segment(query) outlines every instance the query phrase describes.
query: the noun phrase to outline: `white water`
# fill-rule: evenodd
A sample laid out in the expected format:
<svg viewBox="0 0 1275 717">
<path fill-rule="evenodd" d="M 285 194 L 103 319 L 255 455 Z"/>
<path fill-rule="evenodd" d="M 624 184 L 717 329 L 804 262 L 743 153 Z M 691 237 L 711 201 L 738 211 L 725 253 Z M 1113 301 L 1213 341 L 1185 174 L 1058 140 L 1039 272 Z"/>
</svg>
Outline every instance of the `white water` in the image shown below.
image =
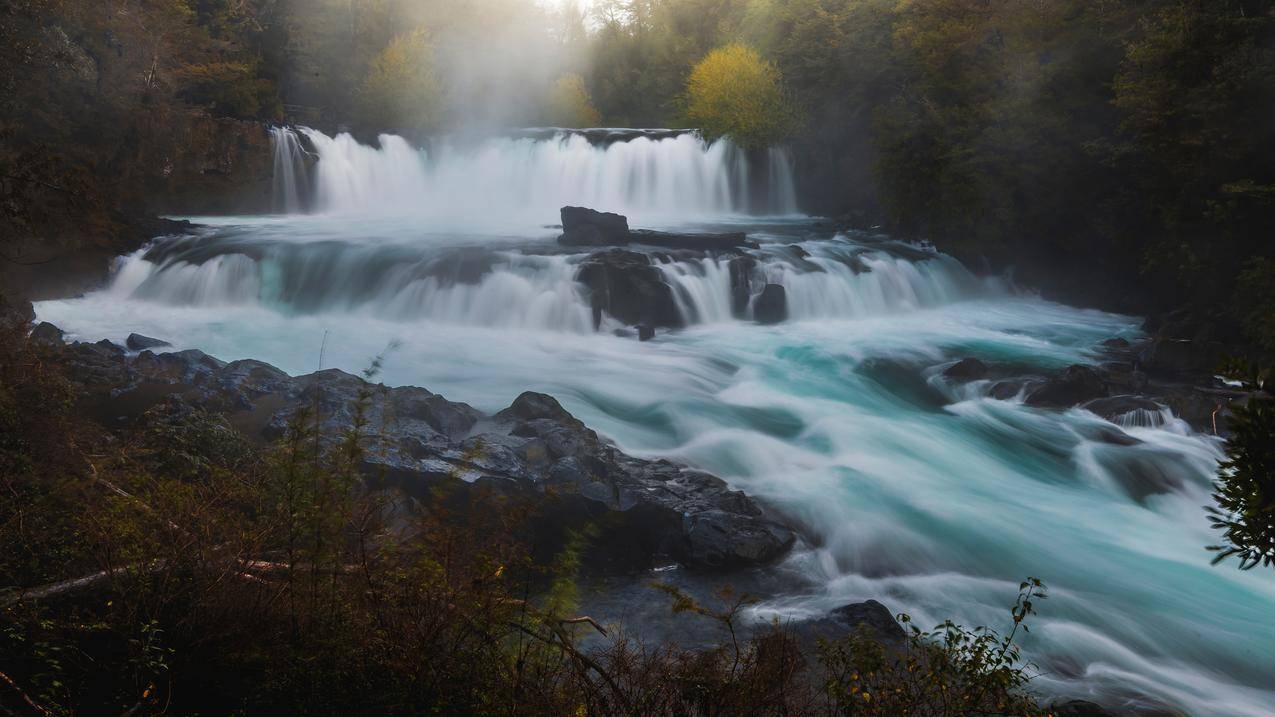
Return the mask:
<svg viewBox="0 0 1275 717">
<path fill-rule="evenodd" d="M 744 154 L 724 139 L 707 145 L 691 133 L 656 140 L 643 137 L 596 147 L 579 134 L 563 133 L 551 139 L 497 138 L 471 142 L 437 140 L 426 149 L 418 149 L 400 137 L 382 134 L 376 147 L 361 144 L 348 134 L 330 137 L 316 130 L 302 129 L 319 158 L 313 182 L 313 205 L 319 213 L 412 217 L 428 228 L 469 231 L 484 228 L 525 230 L 557 221 L 558 208 L 572 204 L 625 214 L 636 224 L 653 225 L 733 214 L 791 215 L 797 212 L 791 162 L 786 152 L 776 148 L 765 153 L 764 167 L 751 167 Z M 299 146 L 281 140 L 276 146 L 285 156 L 275 164 L 294 165 Z M 750 173 L 764 175 L 761 192 L 750 192 Z M 288 189 L 285 181 L 284 196 L 302 191 Z"/>
<path fill-rule="evenodd" d="M 1051 411 L 987 397 L 987 383 L 951 384 L 941 377 L 941 367 L 964 355 L 1046 370 L 1093 359 L 1103 339 L 1137 336 L 1136 319 L 1048 303 L 975 278 L 950 258 L 926 258 L 874 237 L 803 238 L 800 224 L 762 228 L 760 278 L 786 286 L 795 320 L 769 328 L 730 318 L 729 271 L 720 259 L 688 259 L 660 264 L 692 326 L 645 343 L 592 330 L 586 305 L 573 282 L 575 254 L 539 255 L 551 247 L 551 229 L 504 236 L 421 230 L 447 207 L 430 195 L 430 171 L 414 151 L 348 147 L 348 155 L 369 158 L 362 179 L 402 198 L 374 212 L 383 194 L 349 190 L 351 214 L 331 211 L 315 216 L 233 218 L 122 260 L 112 287 L 82 298 L 39 303 L 37 313 L 81 338 L 121 340 L 132 330 L 229 359 L 260 358 L 296 374 L 313 370 L 326 332 L 328 365 L 357 371 L 393 341 L 401 345 L 386 358 L 385 381 L 424 386 L 487 410 L 499 410 L 523 390 L 544 390 L 628 451 L 700 465 L 782 508 L 812 540 L 777 569 L 790 587 L 769 596 L 757 614 L 798 618 L 871 597 L 928 625 L 949 617 L 969 625 L 1005 626 L 1019 579 L 1036 574 L 1052 586 L 1025 645 L 1044 672 L 1034 689 L 1126 705 L 1148 698 L 1195 715 L 1268 715 L 1275 711 L 1275 580 L 1267 573 L 1209 566 L 1204 546 L 1217 541 L 1203 514 L 1221 442 L 1193 432 L 1168 412 L 1134 412 L 1112 424 L 1082 410 Z M 453 248 L 492 255 L 490 271 L 468 272 Z M 512 181 L 494 194 L 511 216 L 527 211 Z M 499 140 L 522 159 L 489 160 L 510 167 L 551 150 Z M 614 196 L 666 209 L 640 186 L 620 184 Z M 1120 429 L 1142 442 L 1133 446 L 1103 442 L 1101 432 Z M 591 203 L 561 187 L 524 190 L 565 197 L 561 203 Z M 735 212 L 706 192 L 698 213 Z M 410 191 L 391 182 L 396 155 Z M 479 163 L 468 180 L 488 177 L 490 165 Z M 604 165 L 598 148 L 574 148 Z M 810 255 L 803 258 L 787 246 L 796 240 Z M 469 190 L 441 189 L 462 201 Z M 551 174 L 527 167 L 523 177 Z"/>
</svg>

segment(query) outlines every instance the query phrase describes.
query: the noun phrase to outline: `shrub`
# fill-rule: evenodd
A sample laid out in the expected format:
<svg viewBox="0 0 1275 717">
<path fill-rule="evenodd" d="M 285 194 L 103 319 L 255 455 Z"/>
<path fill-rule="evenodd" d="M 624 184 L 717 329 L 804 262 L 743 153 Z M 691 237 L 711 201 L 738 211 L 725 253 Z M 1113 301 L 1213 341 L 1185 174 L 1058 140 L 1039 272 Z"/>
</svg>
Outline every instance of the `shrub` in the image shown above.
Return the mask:
<svg viewBox="0 0 1275 717">
<path fill-rule="evenodd" d="M 779 71 L 755 51 L 743 44 L 736 43 L 711 51 L 692 70 L 686 89 L 686 116 L 689 122 L 700 128 L 708 139 L 725 136 L 741 146 L 750 149 L 764 148 L 783 140 L 793 127 L 792 115 L 782 88 Z"/>
<path fill-rule="evenodd" d="M 1218 505 L 1209 507 L 1213 526 L 1223 531 L 1224 543 L 1209 548 L 1217 552 L 1214 565 L 1232 556 L 1238 557 L 1240 569 L 1250 569 L 1258 565 L 1275 566 L 1275 399 L 1258 394 L 1251 397 L 1248 402 L 1235 408 L 1231 423 L 1232 435 L 1227 444 L 1227 460 L 1221 464 L 1213 495 Z"/>
</svg>

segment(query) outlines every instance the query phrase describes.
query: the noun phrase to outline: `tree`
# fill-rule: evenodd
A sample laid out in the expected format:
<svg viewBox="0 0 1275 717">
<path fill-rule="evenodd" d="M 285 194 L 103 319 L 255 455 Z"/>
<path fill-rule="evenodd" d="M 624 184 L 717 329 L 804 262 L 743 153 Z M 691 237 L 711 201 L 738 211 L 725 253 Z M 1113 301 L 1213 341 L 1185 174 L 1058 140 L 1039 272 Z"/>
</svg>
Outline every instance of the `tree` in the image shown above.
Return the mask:
<svg viewBox="0 0 1275 717">
<path fill-rule="evenodd" d="M 792 114 L 782 88 L 779 70 L 752 49 L 740 43 L 732 43 L 711 52 L 694 67 L 687 84 L 687 120 L 701 128 L 707 138 L 726 136 L 745 148 L 754 149 L 769 146 L 784 139 L 792 128 Z"/>
<path fill-rule="evenodd" d="M 553 126 L 574 128 L 598 126 L 601 120 L 600 114 L 592 103 L 582 77 L 577 74 L 567 74 L 559 78 L 550 90 L 548 116 L 549 121 Z"/>
<path fill-rule="evenodd" d="M 1218 563 L 1233 555 L 1240 557 L 1240 569 L 1249 569 L 1258 565 L 1275 566 L 1275 399 L 1257 395 L 1235 410 L 1232 424 L 1233 434 L 1227 445 L 1227 459 L 1221 466 L 1215 486 L 1214 497 L 1218 505 L 1209 509 L 1214 527 L 1224 531 L 1224 544 L 1210 547 L 1218 553 L 1213 562 Z"/>
<path fill-rule="evenodd" d="M 378 128 L 428 130 L 436 128 L 440 121 L 441 111 L 441 83 L 434 66 L 432 45 L 429 34 L 422 28 L 395 37 L 371 62 L 367 73 L 359 89 L 359 113 L 367 124 Z"/>
</svg>

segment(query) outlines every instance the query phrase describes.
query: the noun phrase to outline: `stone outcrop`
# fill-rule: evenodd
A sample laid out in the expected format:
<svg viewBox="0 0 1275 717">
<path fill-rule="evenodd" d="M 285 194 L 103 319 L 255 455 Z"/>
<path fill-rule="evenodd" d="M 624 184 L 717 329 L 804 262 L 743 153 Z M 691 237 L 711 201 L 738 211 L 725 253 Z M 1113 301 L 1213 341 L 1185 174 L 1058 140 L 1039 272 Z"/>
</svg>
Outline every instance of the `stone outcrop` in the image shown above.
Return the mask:
<svg viewBox="0 0 1275 717">
<path fill-rule="evenodd" d="M 482 488 L 531 498 L 544 508 L 540 529 L 559 538 L 568 530 L 596 525 L 602 532 L 586 557 L 589 566 L 608 571 L 641 570 L 674 560 L 691 568 L 713 570 L 761 565 L 782 556 L 794 542 L 795 534 L 753 500 L 715 476 L 666 461 L 641 459 L 626 455 L 566 411 L 552 396 L 527 392 L 494 416 L 420 388 L 376 386 L 348 373 L 332 369 L 295 377 L 260 361 L 246 360 L 225 363 L 199 351 L 131 354 L 106 340 L 94 344 L 76 343 L 64 349 L 74 374 L 84 387 L 83 411 L 105 423 L 128 421 L 160 402 L 176 400 L 222 414 L 247 437 L 265 442 L 281 437 L 302 412 L 316 412 L 321 437 L 332 444 L 354 424 L 356 407 L 361 401 L 369 428 L 365 440 L 364 470 L 381 487 L 390 487 L 413 500 L 427 502 L 443 483 L 461 489 Z"/>
<path fill-rule="evenodd" d="M 582 247 L 625 246 L 633 244 L 674 249 L 705 251 L 724 251 L 752 245 L 743 232 L 715 233 L 676 232 L 655 230 L 630 230 L 626 216 L 582 207 L 567 206 L 560 209 L 562 233 L 558 240 L 563 246 Z"/>
<path fill-rule="evenodd" d="M 592 309 L 595 327 L 600 325 L 603 314 L 609 315 L 626 324 L 633 325 L 645 325 L 653 328 L 680 327 L 684 324 L 671 286 L 664 280 L 664 276 L 647 255 L 621 249 L 612 249 L 590 255 L 579 267 L 576 278 L 586 289 Z"/>
</svg>

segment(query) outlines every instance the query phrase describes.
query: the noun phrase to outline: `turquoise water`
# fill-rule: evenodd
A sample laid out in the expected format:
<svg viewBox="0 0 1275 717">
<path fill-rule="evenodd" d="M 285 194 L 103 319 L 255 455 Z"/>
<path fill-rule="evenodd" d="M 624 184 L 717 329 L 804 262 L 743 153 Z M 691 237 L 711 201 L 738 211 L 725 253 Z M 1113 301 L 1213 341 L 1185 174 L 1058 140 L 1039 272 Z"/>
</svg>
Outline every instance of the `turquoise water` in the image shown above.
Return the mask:
<svg viewBox="0 0 1275 717">
<path fill-rule="evenodd" d="M 1138 445 L 1111 445 L 1096 437 L 1115 426 L 1082 410 L 1050 411 L 984 396 L 985 385 L 948 385 L 939 373 L 944 365 L 967 355 L 1044 370 L 1094 360 L 1103 339 L 1138 336 L 1138 319 L 1058 305 L 974 278 L 949 259 L 907 260 L 866 236 L 803 242 L 822 270 L 809 275 L 778 264 L 766 270 L 794 296 L 795 320 L 769 328 L 722 317 L 720 267 L 668 266 L 665 273 L 685 286 L 683 310 L 704 320 L 646 343 L 592 330 L 572 281 L 574 256 L 527 257 L 514 239 L 436 238 L 388 225 L 346 241 L 356 227 L 309 219 L 223 220 L 212 231 L 215 258 L 168 265 L 136 255 L 123 260 L 112 286 L 80 298 L 39 303 L 36 313 L 80 338 L 117 340 L 135 331 L 225 359 L 260 358 L 295 374 L 315 370 L 325 341 L 324 366 L 358 371 L 390 345 L 382 377 L 387 383 L 419 385 L 493 412 L 527 389 L 552 393 L 579 417 L 632 453 L 669 458 L 708 469 L 775 506 L 800 528 L 805 541 L 777 570 L 802 579 L 768 597 L 755 614 L 802 620 L 854 600 L 875 598 L 927 625 L 949 617 L 969 625 L 1005 625 L 1020 579 L 1034 574 L 1052 588 L 1025 646 L 1043 673 L 1033 684 L 1040 692 L 1095 697 L 1118 704 L 1142 694 L 1197 715 L 1269 715 L 1275 709 L 1275 575 L 1210 566 L 1205 545 L 1216 542 L 1203 513 L 1222 444 L 1172 419 L 1153 428 L 1125 427 Z M 397 270 L 405 250 L 496 243 L 504 254 L 490 275 L 474 285 L 450 286 Z M 873 271 L 857 275 L 839 262 L 861 255 Z M 366 251 L 382 244 L 400 253 L 386 265 Z M 1138 487 L 1148 481 L 1168 488 L 1148 494 Z"/>
</svg>

